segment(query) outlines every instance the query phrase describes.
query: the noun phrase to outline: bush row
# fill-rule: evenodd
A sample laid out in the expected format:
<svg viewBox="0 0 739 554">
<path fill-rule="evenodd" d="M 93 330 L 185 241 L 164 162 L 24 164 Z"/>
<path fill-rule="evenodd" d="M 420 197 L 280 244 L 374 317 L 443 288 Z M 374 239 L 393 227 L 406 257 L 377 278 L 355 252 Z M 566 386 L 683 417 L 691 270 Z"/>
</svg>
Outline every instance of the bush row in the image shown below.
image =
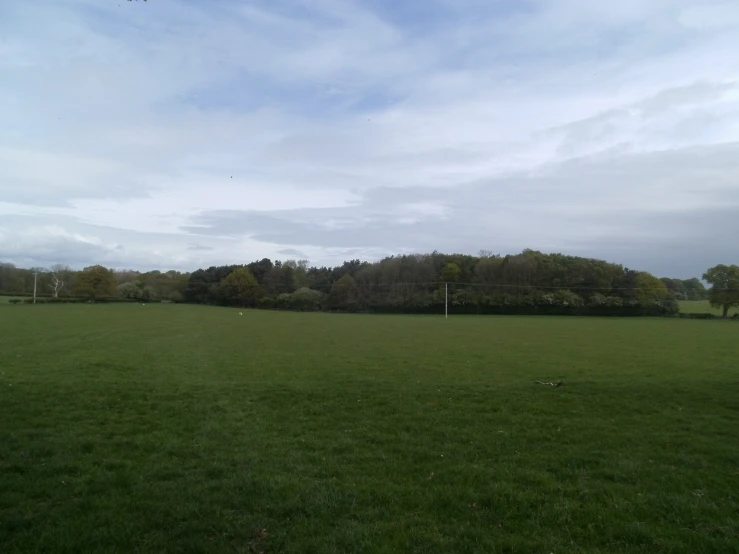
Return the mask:
<svg viewBox="0 0 739 554">
<path fill-rule="evenodd" d="M 677 316 L 684 319 L 722 319 L 722 316 L 710 313 L 681 313 Z M 739 320 L 739 313 L 736 313 L 729 317 L 735 320 Z"/>
<path fill-rule="evenodd" d="M 659 306 L 595 306 L 517 305 L 502 306 L 484 305 L 459 305 L 457 306 L 449 306 L 449 313 L 453 315 L 542 315 L 616 317 L 633 317 L 646 316 L 669 317 L 677 315 L 673 311 L 665 309 Z M 375 313 L 435 314 L 444 313 L 444 304 L 440 304 L 418 308 L 378 306 L 356 311 L 365 311 Z"/>
<path fill-rule="evenodd" d="M 37 297 L 35 303 L 38 304 L 58 304 L 81 303 L 130 303 L 136 301 L 118 297 L 113 297 L 97 298 L 93 300 L 86 298 L 74 298 L 70 297 L 64 298 L 52 298 Z M 25 304 L 33 304 L 34 302 L 33 297 L 29 298 L 12 298 L 7 302 L 14 304 L 24 303 Z"/>
<path fill-rule="evenodd" d="M 721 316 L 710 313 L 682 313 L 674 314 L 658 305 L 636 306 L 601 306 L 513 305 L 505 306 L 483 305 L 450 305 L 450 313 L 454 315 L 568 315 L 614 317 L 656 316 L 706 320 L 721 319 Z M 444 312 L 444 304 L 420 306 L 398 306 L 378 305 L 361 307 L 357 304 L 346 306 L 339 310 L 326 305 L 325 296 L 317 295 L 284 294 L 276 298 L 266 297 L 258 300 L 257 308 L 302 311 L 334 311 L 374 313 L 417 314 L 438 314 Z M 64 297 L 59 298 L 47 297 L 36 297 L 36 304 L 103 303 L 132 303 L 138 300 L 117 297 L 108 297 L 95 299 Z M 33 298 L 11 298 L 7 301 L 12 304 L 33 304 Z M 739 320 L 739 313 L 735 313 L 730 319 Z"/>
</svg>

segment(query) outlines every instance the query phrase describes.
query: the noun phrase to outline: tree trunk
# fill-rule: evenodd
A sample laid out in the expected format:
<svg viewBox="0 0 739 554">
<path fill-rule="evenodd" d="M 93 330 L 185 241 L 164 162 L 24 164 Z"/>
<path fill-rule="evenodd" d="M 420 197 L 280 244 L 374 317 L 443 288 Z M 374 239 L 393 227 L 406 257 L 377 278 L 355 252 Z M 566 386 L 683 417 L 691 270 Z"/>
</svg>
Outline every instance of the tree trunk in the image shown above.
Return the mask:
<svg viewBox="0 0 739 554">
<path fill-rule="evenodd" d="M 728 316 L 729 305 L 728 304 L 724 304 L 723 307 L 723 318 L 727 318 Z"/>
</svg>

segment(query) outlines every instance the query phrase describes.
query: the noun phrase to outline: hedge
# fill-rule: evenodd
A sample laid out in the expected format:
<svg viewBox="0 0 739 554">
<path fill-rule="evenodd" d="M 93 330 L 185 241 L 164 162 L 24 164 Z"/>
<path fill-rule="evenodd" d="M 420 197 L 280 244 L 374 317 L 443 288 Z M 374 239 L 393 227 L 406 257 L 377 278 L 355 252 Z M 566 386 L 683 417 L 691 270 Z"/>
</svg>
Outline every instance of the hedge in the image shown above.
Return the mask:
<svg viewBox="0 0 739 554">
<path fill-rule="evenodd" d="M 83 298 L 38 298 L 37 296 L 35 304 L 55 304 L 78 303 L 135 303 L 139 301 L 118 297 L 105 297 L 93 299 Z M 33 298 L 26 298 L 21 301 L 27 304 L 33 304 L 34 302 Z"/>
</svg>

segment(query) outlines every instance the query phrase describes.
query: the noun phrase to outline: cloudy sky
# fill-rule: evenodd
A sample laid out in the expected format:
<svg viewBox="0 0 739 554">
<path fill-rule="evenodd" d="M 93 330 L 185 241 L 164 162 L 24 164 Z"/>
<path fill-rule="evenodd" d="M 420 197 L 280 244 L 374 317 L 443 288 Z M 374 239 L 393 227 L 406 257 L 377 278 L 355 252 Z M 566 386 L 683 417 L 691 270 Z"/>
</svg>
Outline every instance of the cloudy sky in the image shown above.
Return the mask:
<svg viewBox="0 0 739 554">
<path fill-rule="evenodd" d="M 260 258 L 307 258 L 318 265 L 411 252 L 517 252 L 526 247 L 603 258 L 661 275 L 694 277 L 714 263 L 739 263 L 739 4 L 731 0 L 269 0 L 38 0 L 0 2 L 0 259 L 26 266 L 99 263 L 118 268 L 190 269 L 220 263 L 245 263 Z"/>
</svg>

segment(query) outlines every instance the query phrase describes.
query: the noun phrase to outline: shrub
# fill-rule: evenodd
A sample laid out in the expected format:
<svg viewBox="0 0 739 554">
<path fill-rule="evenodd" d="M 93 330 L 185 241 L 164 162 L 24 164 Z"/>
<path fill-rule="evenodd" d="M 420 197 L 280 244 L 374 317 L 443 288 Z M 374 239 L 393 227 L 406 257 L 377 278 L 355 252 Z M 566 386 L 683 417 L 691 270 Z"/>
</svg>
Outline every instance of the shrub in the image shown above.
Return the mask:
<svg viewBox="0 0 739 554">
<path fill-rule="evenodd" d="M 717 316 L 711 313 L 681 313 L 677 316 L 684 319 L 713 319 Z"/>
<path fill-rule="evenodd" d="M 284 310 L 288 310 L 292 308 L 292 295 L 289 293 L 283 293 L 279 294 L 275 300 L 275 306 L 279 309 Z"/>
<path fill-rule="evenodd" d="M 596 293 L 591 295 L 588 301 L 588 305 L 596 307 L 606 305 L 607 301 L 606 297 L 600 293 Z"/>
<path fill-rule="evenodd" d="M 557 305 L 565 307 L 570 307 L 574 308 L 583 306 L 584 302 L 582 298 L 574 292 L 567 290 L 559 290 L 554 295 Z"/>
<path fill-rule="evenodd" d="M 169 300 L 172 302 L 176 303 L 180 303 L 184 301 L 184 297 L 182 293 L 179 291 L 173 291 L 169 296 Z"/>
<path fill-rule="evenodd" d="M 304 287 L 291 294 L 289 302 L 292 308 L 301 311 L 315 311 L 319 309 L 324 295 L 319 291 Z"/>
</svg>

